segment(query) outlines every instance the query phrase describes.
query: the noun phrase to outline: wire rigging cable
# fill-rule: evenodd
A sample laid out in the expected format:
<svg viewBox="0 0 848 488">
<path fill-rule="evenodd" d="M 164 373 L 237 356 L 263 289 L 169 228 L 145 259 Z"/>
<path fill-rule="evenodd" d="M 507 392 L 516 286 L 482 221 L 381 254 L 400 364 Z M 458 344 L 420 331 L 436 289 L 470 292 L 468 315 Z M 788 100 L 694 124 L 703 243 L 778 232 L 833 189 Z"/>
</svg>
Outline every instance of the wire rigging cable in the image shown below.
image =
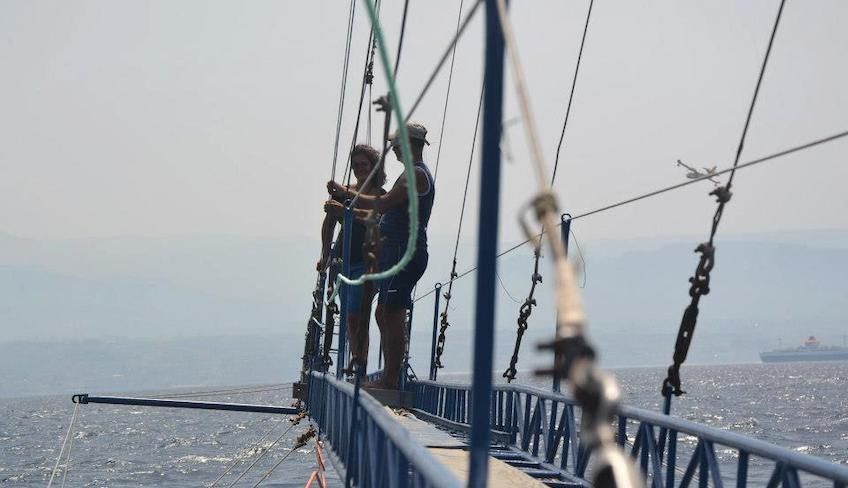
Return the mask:
<svg viewBox="0 0 848 488">
<path fill-rule="evenodd" d="M 405 121 L 409 121 L 415 112 L 447 60 L 458 41 L 465 31 L 476 12 L 484 0 L 476 0 L 474 4 L 470 9 L 457 32 L 442 55 L 436 66 L 420 91 L 418 96 L 408 112 Z"/>
<path fill-rule="evenodd" d="M 273 417 L 267 417 L 266 419 L 272 419 L 272 424 L 271 428 L 266 430 L 264 434 L 245 451 L 249 452 L 254 451 L 260 452 L 262 444 L 281 422 L 273 422 Z M 243 460 L 239 458 L 239 453 L 237 452 L 234 456 L 233 460 L 223 473 L 210 484 L 206 488 L 213 488 Z"/>
<path fill-rule="evenodd" d="M 351 160 L 350 154 L 357 142 L 366 87 L 367 85 L 369 96 L 369 105 L 367 121 L 367 132 L 368 130 L 367 140 L 370 145 L 371 122 L 370 99 L 373 80 L 373 69 L 376 46 L 376 40 L 374 37 L 373 25 L 369 33 L 368 42 L 366 46 L 366 55 L 363 70 L 363 76 L 358 105 L 357 114 L 350 146 L 348 153 L 345 159 L 346 163 L 344 172 L 346 185 L 350 187 L 350 180 L 352 175 Z M 381 6 L 381 0 L 374 0 L 378 16 Z"/>
<path fill-rule="evenodd" d="M 716 197 L 718 204 L 713 218 L 708 241 L 698 245 L 695 252 L 700 253 L 699 261 L 693 276 L 689 280 L 691 285 L 689 289 L 690 301 L 682 316 L 674 349 L 673 362 L 668 369 L 667 375 L 662 384 L 662 393 L 668 403 L 672 394 L 678 396 L 685 393 L 682 389 L 680 374 L 680 366 L 685 362 L 697 322 L 700 298 L 709 293 L 710 275 L 715 263 L 715 252 L 714 239 L 726 204 L 730 201 L 732 181 L 739 163 L 750 124 L 775 38 L 780 22 L 785 0 L 781 0 L 761 66 L 755 89 L 751 100 L 731 171 L 726 185 L 715 188 L 710 194 Z"/>
<path fill-rule="evenodd" d="M 51 473 L 47 487 L 50 488 L 57 472 L 68 442 L 72 438 L 73 432 L 73 428 L 77 419 L 79 403 L 75 403 L 74 409 L 71 418 L 67 432 L 61 445 L 60 451 L 55 464 Z M 68 461 L 70 457 L 70 448 L 68 451 Z M 67 462 L 66 460 L 65 473 L 67 470 Z"/>
<path fill-rule="evenodd" d="M 346 42 L 342 74 L 342 78 L 337 115 L 336 130 L 333 159 L 331 173 L 331 179 L 335 179 L 341 129 L 341 125 L 343 117 L 345 96 L 349 66 L 352 36 L 355 13 L 356 0 L 351 0 L 347 27 Z"/>
<path fill-rule="evenodd" d="M 745 163 L 741 163 L 734 167 L 730 167 L 703 177 L 693 179 L 636 196 L 625 200 L 610 204 L 578 214 L 571 219 L 575 220 L 594 215 L 656 196 L 700 182 L 709 181 L 709 177 L 713 177 L 728 173 L 734 170 L 739 170 L 757 165 L 812 148 L 848 137 L 848 130 L 841 132 L 786 149 Z M 526 239 L 500 252 L 497 256 L 499 258 L 516 250 L 531 242 L 531 239 Z M 462 278 L 476 271 L 478 267 L 474 266 L 458 275 L 455 280 Z M 432 294 L 433 289 L 415 299 L 417 301 L 423 299 Z"/>
<path fill-rule="evenodd" d="M 443 295 L 445 299 L 444 311 L 440 315 L 440 330 L 436 347 L 436 355 L 434 359 L 434 363 L 437 368 L 443 368 L 444 366 L 441 361 L 441 357 L 443 353 L 446 340 L 446 331 L 450 324 L 448 318 L 449 307 L 452 294 L 452 286 L 457 277 L 456 271 L 458 250 L 465 210 L 470 179 L 470 175 L 472 167 L 483 103 L 483 97 L 485 90 L 485 81 L 481 90 L 475 122 L 475 126 L 474 131 L 468 165 L 458 226 L 452 265 L 451 276 L 447 286 L 447 290 Z"/>
<path fill-rule="evenodd" d="M 292 423 L 287 429 L 266 448 L 262 452 L 235 480 L 228 485 L 228 488 L 231 488 L 237 484 L 259 461 L 264 458 L 267 453 L 277 444 L 298 424 Z"/>
<path fill-rule="evenodd" d="M 609 422 L 615 413 L 620 396 L 615 379 L 598 367 L 593 349 L 585 334 L 585 316 L 572 267 L 566 258 L 564 243 L 552 231 L 558 224 L 554 215 L 558 210 L 556 199 L 547 181 L 544 162 L 513 30 L 507 11 L 506 0 L 497 0 L 495 3 L 512 75 L 535 171 L 538 190 L 532 202 L 536 217 L 544 229 L 548 229 L 547 242 L 552 255 L 556 320 L 556 338 L 544 347 L 555 351 L 554 367 L 540 373 L 552 375 L 557 383 L 561 377 L 568 380 L 573 395 L 582 410 L 581 433 L 587 442 L 587 448 L 597 453 L 592 484 L 603 486 L 643 486 L 642 478 L 631 459 L 616 442 L 616 436 Z"/>
<path fill-rule="evenodd" d="M 402 16 L 401 27 L 398 44 L 395 63 L 394 65 L 393 74 L 394 79 L 397 80 L 397 78 L 403 45 L 407 20 L 408 9 L 409 5 L 409 0 L 405 0 Z"/>
<path fill-rule="evenodd" d="M 585 22 L 577 59 L 566 109 L 561 134 L 557 148 L 551 180 L 551 186 L 555 182 L 561 150 L 563 144 L 571 110 L 582 57 L 594 0 L 590 0 Z"/>
<path fill-rule="evenodd" d="M 442 144 L 445 125 L 452 83 L 453 72 L 455 63 L 456 48 L 456 44 L 454 44 L 451 53 L 451 60 L 448 79 L 443 112 L 439 136 L 439 144 L 437 152 L 436 164 L 434 171 L 434 180 L 437 179 L 441 153 L 443 144 Z M 462 12 L 464 0 L 461 0 L 460 3 L 457 17 L 456 32 L 457 34 L 460 28 L 462 16 Z"/>
<path fill-rule="evenodd" d="M 527 296 L 519 309 L 519 314 L 516 321 L 517 325 L 514 347 L 509 366 L 502 375 L 509 383 L 515 379 L 517 372 L 517 363 L 523 336 L 529 326 L 529 319 L 532 314 L 533 308 L 538 304 L 534 296 L 538 284 L 542 283 L 543 278 L 539 271 L 539 263 L 541 255 L 541 248 L 537 245 L 534 250 L 534 260 L 533 271 L 531 275 L 531 285 Z M 556 179 L 560 153 L 564 139 L 574 96 L 581 61 L 593 5 L 593 0 L 590 0 L 580 44 L 569 96 L 564 119 L 563 126 L 557 149 L 555 161 L 551 176 L 550 184 L 552 187 Z"/>
<path fill-rule="evenodd" d="M 287 390 L 292 389 L 292 384 L 271 384 L 269 385 L 228 389 L 207 391 L 203 391 L 179 393 L 158 396 L 157 398 L 188 398 L 210 396 L 219 396 L 243 394 L 257 393 L 273 391 Z"/>
</svg>

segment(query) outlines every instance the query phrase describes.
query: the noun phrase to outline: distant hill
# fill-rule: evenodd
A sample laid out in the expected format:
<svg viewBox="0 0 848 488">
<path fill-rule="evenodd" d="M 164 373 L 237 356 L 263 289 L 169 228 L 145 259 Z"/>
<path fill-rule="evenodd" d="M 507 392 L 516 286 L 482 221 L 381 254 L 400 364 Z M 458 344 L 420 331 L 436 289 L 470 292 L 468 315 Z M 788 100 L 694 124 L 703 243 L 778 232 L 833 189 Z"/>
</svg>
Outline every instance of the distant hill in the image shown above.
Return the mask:
<svg viewBox="0 0 848 488">
<path fill-rule="evenodd" d="M 0 323 L 4 324 L 3 341 L 133 337 L 142 338 L 230 334 L 259 329 L 282 330 L 286 323 L 282 303 L 250 301 L 224 296 L 216 296 L 204 291 L 183 288 L 164 281 L 127 276 L 95 279 L 86 279 L 31 267 L 0 265 Z"/>
<path fill-rule="evenodd" d="M 86 376 L 90 378 L 126 365 L 135 373 L 122 382 L 99 383 L 133 388 L 146 387 L 164 371 L 182 367 L 181 383 L 213 384 L 265 382 L 268 365 L 278 381 L 295 375 L 314 276 L 315 241 L 303 238 L 278 239 L 217 236 L 181 236 L 166 238 L 126 238 L 59 241 L 22 239 L 0 234 L 0 325 L 4 375 L 30 379 L 34 370 L 62 369 L 62 374 L 7 388 L 4 393 L 50 391 Z M 848 302 L 848 289 L 842 280 L 848 273 L 848 231 L 813 231 L 734 236 L 719 239 L 711 293 L 702 300 L 701 313 L 690 357 L 691 362 L 757 362 L 757 352 L 776 347 L 779 339 L 789 346 L 812 334 L 837 345 L 848 332 L 848 320 L 842 307 Z M 697 262 L 695 237 L 581 243 L 587 268 L 584 294 L 591 332 L 604 364 L 616 366 L 668 364 L 682 311 L 688 302 L 688 280 Z M 497 311 L 496 368 L 503 369 L 512 351 L 519 305 L 529 289 L 533 254 L 528 247 L 500 259 Z M 474 274 L 455 282 L 445 356 L 448 371 L 470 371 L 473 330 Z M 537 343 L 551 339 L 554 330 L 549 263 L 544 259 L 540 271 L 545 276 L 521 351 L 520 368 L 547 364 L 551 358 L 534 350 Z M 413 330 L 413 367 L 426 371 L 433 314 L 432 296 L 418 302 Z M 425 294 L 435 281 L 447 278 L 453 241 L 436 236 L 431 241 L 430 267 L 417 294 Z M 460 247 L 460 271 L 473 266 L 476 247 L 469 241 Z M 212 339 L 204 346 L 202 336 L 254 337 L 243 342 Z M 227 368 L 217 361 L 222 354 L 231 362 L 252 366 Z M 207 355 L 179 352 L 194 348 L 210 348 Z M 64 362 L 61 367 L 49 361 L 50 356 Z M 116 354 L 136 348 L 139 354 Z M 377 343 L 376 327 L 372 327 L 373 344 Z M 571 256 L 580 263 L 575 245 Z"/>
</svg>

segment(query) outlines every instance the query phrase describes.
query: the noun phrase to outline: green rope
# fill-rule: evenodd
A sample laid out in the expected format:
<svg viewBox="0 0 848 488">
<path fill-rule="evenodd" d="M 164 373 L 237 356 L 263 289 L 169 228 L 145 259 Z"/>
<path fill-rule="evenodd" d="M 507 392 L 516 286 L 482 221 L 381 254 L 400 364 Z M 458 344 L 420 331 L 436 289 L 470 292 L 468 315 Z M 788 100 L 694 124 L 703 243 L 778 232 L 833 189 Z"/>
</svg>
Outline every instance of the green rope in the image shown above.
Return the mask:
<svg viewBox="0 0 848 488">
<path fill-rule="evenodd" d="M 416 239 L 418 228 L 418 194 L 416 186 L 415 169 L 412 163 L 412 158 L 404 114 L 400 104 L 400 98 L 391 69 L 391 65 L 384 41 L 383 32 L 374 6 L 367 0 L 363 0 L 368 9 L 369 16 L 373 26 L 381 61 L 384 67 L 384 74 L 387 82 L 394 115 L 398 128 L 401 147 L 402 161 L 405 171 L 408 195 L 409 229 L 409 235 L 405 252 L 397 264 L 384 271 L 371 274 L 363 274 L 360 278 L 353 280 L 339 273 L 336 283 L 336 287 L 329 301 L 333 300 L 338 293 L 340 281 L 352 286 L 358 286 L 363 284 L 367 281 L 376 281 L 391 277 L 399 273 L 411 260 L 415 251 Z"/>
</svg>

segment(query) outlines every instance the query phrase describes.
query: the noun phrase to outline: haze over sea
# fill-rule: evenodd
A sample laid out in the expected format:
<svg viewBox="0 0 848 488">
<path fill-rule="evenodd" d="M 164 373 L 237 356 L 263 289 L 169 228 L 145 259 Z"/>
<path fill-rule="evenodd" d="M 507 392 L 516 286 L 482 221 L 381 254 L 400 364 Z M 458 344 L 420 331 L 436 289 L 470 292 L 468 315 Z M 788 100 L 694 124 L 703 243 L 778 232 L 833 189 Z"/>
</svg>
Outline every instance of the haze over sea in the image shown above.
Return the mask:
<svg viewBox="0 0 848 488">
<path fill-rule="evenodd" d="M 161 485 L 185 487 L 211 483 L 236 462 L 235 468 L 220 482 L 229 485 L 259 456 L 259 446 L 268 447 L 282 434 L 281 440 L 239 482 L 251 487 L 291 450 L 295 438 L 307 429 L 308 421 L 291 428 L 286 418 L 268 415 L 100 405 L 81 406 L 74 431 L 71 460 L 65 483 L 70 486 L 148 486 Z M 684 387 L 690 393 L 674 401 L 673 415 L 761 439 L 793 450 L 848 465 L 848 362 L 826 363 L 805 363 L 687 366 L 683 371 Z M 66 432 L 73 408 L 67 396 L 0 399 L 4 414 L 0 419 L 0 484 L 12 487 L 41 487 L 47 483 Z M 615 370 L 627 404 L 657 411 L 660 404 L 659 387 L 664 371 L 660 368 L 630 368 Z M 269 477 L 267 486 L 301 487 L 316 464 L 311 443 L 293 453 Z M 290 391 L 282 385 L 271 385 L 267 391 L 239 394 L 198 396 L 194 398 L 224 401 L 288 404 Z M 752 459 L 750 480 L 757 486 L 765 483 L 771 467 Z M 721 462 L 729 464 L 722 473 L 735 474 L 733 451 L 716 447 Z M 151 396 L 177 395 L 188 389 L 136 393 Z M 467 382 L 467 375 L 446 375 L 443 380 Z M 682 437 L 683 444 L 693 444 L 693 439 Z M 526 375 L 524 381 L 541 382 Z M 57 480 L 64 475 L 60 467 Z"/>
</svg>

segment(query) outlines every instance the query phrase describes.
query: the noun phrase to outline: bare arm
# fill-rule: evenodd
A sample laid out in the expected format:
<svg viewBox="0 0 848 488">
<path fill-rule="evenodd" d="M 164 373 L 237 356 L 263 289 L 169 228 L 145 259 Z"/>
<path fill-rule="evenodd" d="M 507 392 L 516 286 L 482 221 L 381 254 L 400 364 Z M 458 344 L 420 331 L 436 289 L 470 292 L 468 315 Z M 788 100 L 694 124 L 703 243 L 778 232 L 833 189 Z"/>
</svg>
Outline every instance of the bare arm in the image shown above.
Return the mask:
<svg viewBox="0 0 848 488">
<path fill-rule="evenodd" d="M 389 191 L 383 196 L 379 197 L 363 194 L 360 195 L 356 202 L 356 207 L 364 209 L 373 209 L 383 213 L 389 210 L 407 204 L 408 198 L 406 178 L 401 177 Z M 344 199 L 352 199 L 355 195 L 355 193 L 332 181 L 327 184 L 330 195 L 338 196 Z M 423 170 L 416 168 L 415 172 L 416 186 L 417 192 L 422 193 L 428 189 L 429 182 Z"/>
</svg>

